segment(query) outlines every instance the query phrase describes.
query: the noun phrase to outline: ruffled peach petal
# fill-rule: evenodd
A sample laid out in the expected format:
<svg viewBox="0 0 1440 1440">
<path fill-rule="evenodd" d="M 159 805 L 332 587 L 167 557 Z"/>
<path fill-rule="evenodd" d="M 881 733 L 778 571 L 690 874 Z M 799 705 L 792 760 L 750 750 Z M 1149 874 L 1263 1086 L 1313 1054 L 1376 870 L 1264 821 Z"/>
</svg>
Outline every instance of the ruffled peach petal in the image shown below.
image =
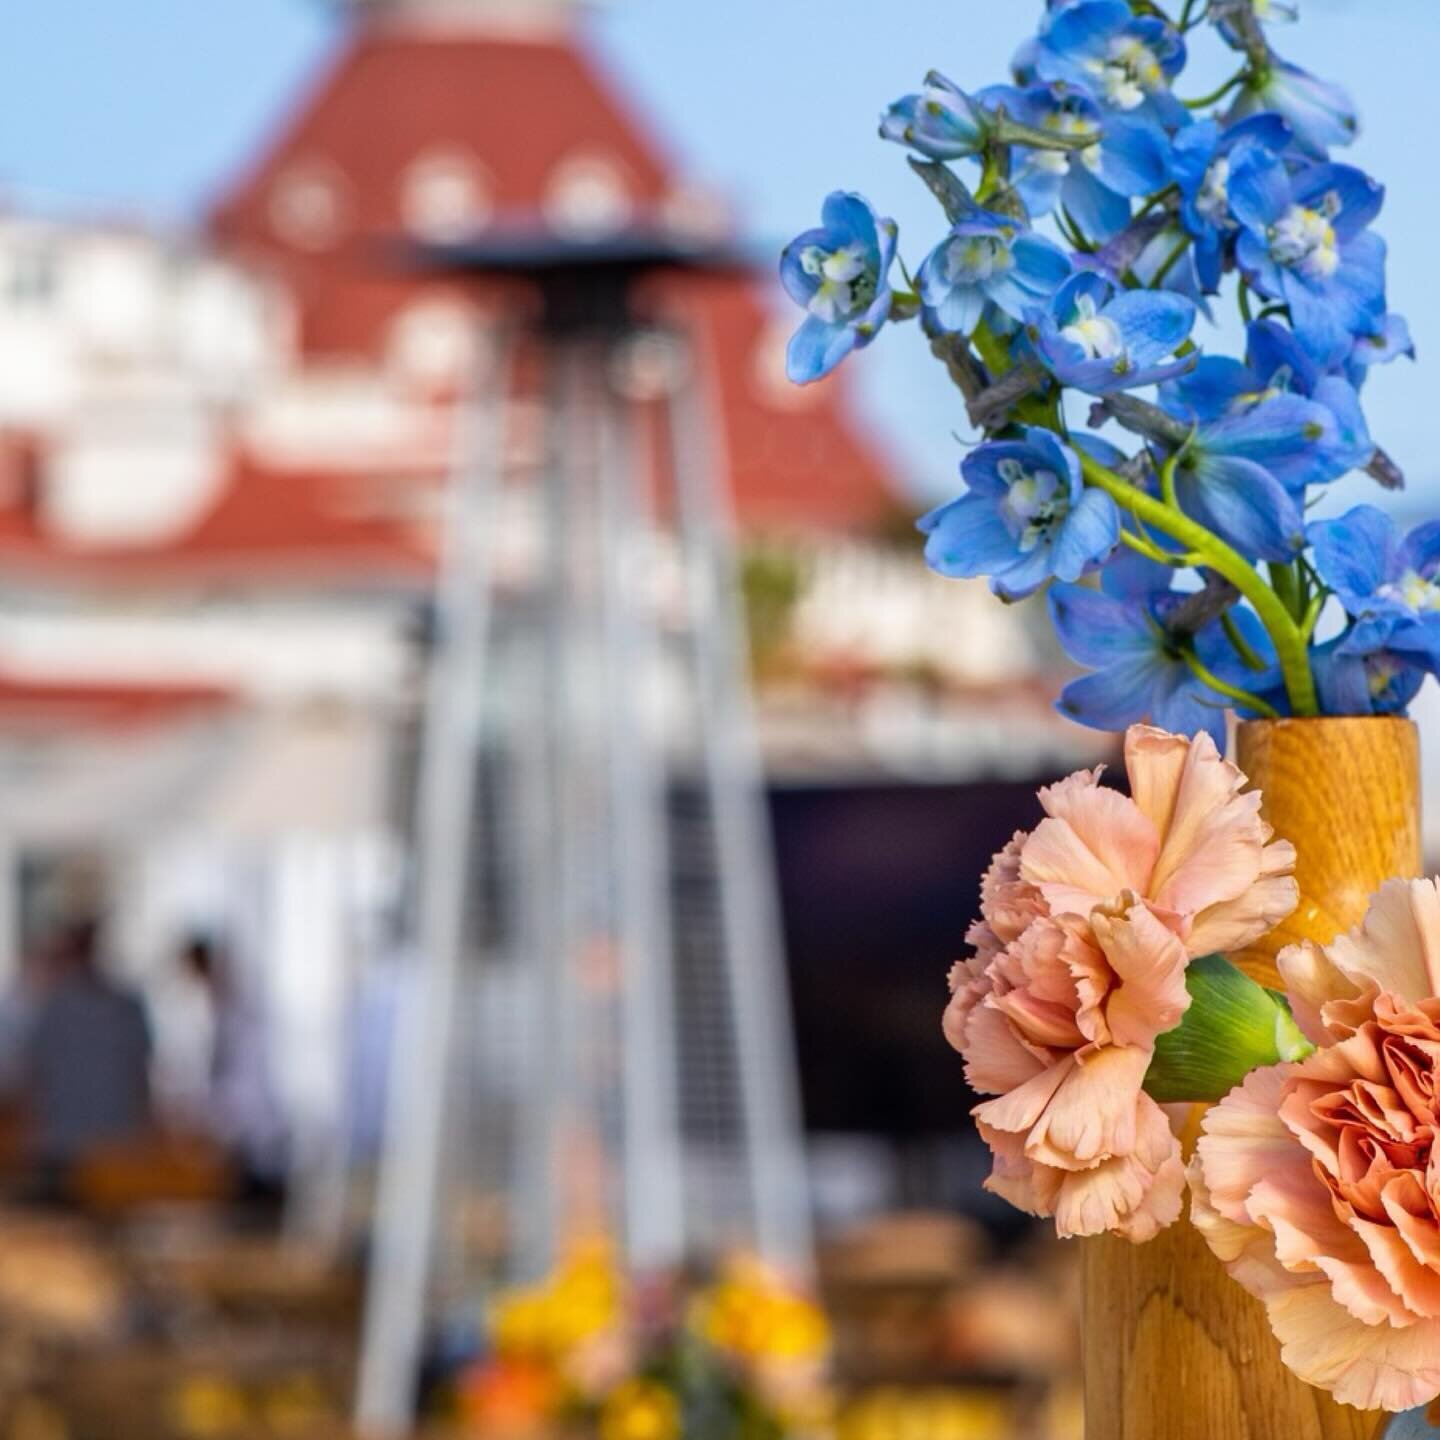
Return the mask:
<svg viewBox="0 0 1440 1440">
<path fill-rule="evenodd" d="M 1298 885 L 1292 873 L 1295 860 L 1294 848 L 1287 842 L 1275 842 L 1266 847 L 1266 862 L 1284 866 L 1286 872 L 1258 879 L 1241 897 L 1205 908 L 1195 917 L 1187 939 L 1187 947 L 1192 956 L 1240 949 L 1265 935 L 1295 910 L 1299 899 Z"/>
<path fill-rule="evenodd" d="M 1122 983 L 1109 995 L 1105 1012 L 1107 1025 L 1115 1045 L 1152 1047 L 1157 1036 L 1177 1026 L 1191 1002 L 1184 978 L 1189 956 L 1178 938 L 1132 895 L 1126 910 L 1114 916 L 1100 909 L 1092 913 L 1090 924 L 1110 966 Z"/>
<path fill-rule="evenodd" d="M 963 1050 L 965 1027 L 970 1015 L 992 988 L 992 981 L 982 970 L 977 974 L 967 969 L 967 962 L 959 962 L 950 972 L 951 995 L 943 1015 L 942 1028 L 949 1043 L 957 1050 Z"/>
<path fill-rule="evenodd" d="M 1027 832 L 1018 831 L 995 857 L 982 879 L 981 890 L 981 907 L 985 925 L 998 941 L 997 949 L 1017 939 L 1031 922 L 1047 913 L 1043 897 L 1021 877 L 1019 859 L 1021 848 L 1028 837 Z"/>
<path fill-rule="evenodd" d="M 1419 1262 L 1398 1231 L 1391 1226 L 1357 1218 L 1352 1227 L 1365 1245 L 1376 1270 L 1408 1312 L 1422 1319 L 1440 1318 L 1440 1274 Z"/>
<path fill-rule="evenodd" d="M 1415 1315 L 1375 1269 L 1369 1259 L 1353 1261 L 1338 1259 L 1331 1255 L 1316 1254 L 1313 1265 L 1328 1277 L 1333 1299 L 1358 1320 L 1369 1326 L 1409 1327 L 1421 1317 Z"/>
<path fill-rule="evenodd" d="M 966 1079 L 972 1090 L 980 1094 L 1002 1095 L 1024 1085 L 1046 1071 L 1054 1062 L 1054 1057 L 1041 1047 L 1027 1043 L 1003 1013 L 986 1003 L 971 1013 L 957 1048 L 964 1054 Z"/>
<path fill-rule="evenodd" d="M 1382 1193 L 1382 1203 L 1388 1217 L 1418 1263 L 1440 1276 L 1440 1224 L 1418 1178 L 1411 1173 L 1402 1173 L 1387 1183 Z"/>
<path fill-rule="evenodd" d="M 1205 1113 L 1195 1157 L 1215 1209 L 1231 1221 L 1243 1225 L 1254 1225 L 1245 1204 L 1254 1186 L 1280 1166 L 1308 1165 L 1289 1130 L 1280 1120 L 1277 1113 L 1292 1066 L 1276 1066 L 1254 1070 L 1241 1085 Z"/>
<path fill-rule="evenodd" d="M 1197 1149 L 1186 1170 L 1186 1178 L 1191 1198 L 1190 1219 L 1216 1257 L 1228 1267 L 1253 1246 L 1263 1252 L 1268 1242 L 1268 1233 L 1247 1220 L 1237 1221 L 1219 1209 L 1206 1182 L 1206 1166 Z"/>
<path fill-rule="evenodd" d="M 1132 799 L 1151 824 L 1157 836 L 1164 836 L 1170 831 L 1186 768 L 1190 758 L 1192 742 L 1189 738 L 1146 725 L 1136 725 L 1127 730 L 1124 747 L 1126 768 Z"/>
<path fill-rule="evenodd" d="M 972 1114 L 976 1120 L 994 1130 L 1012 1134 L 1025 1134 L 1034 1126 L 1063 1082 L 1075 1067 L 1074 1055 L 1066 1055 L 1060 1060 L 1015 1088 L 975 1107 Z"/>
<path fill-rule="evenodd" d="M 1363 1245 L 1337 1215 L 1326 1188 L 1316 1181 L 1312 1168 L 1291 1161 L 1255 1184 L 1245 1205 L 1251 1219 L 1271 1232 L 1276 1261 L 1294 1273 L 1312 1273 L 1322 1253 L 1334 1258 L 1337 1264 L 1363 1270 L 1368 1262 Z"/>
<path fill-rule="evenodd" d="M 988 1004 L 1006 1016 L 1030 1043 L 1058 1049 L 1077 1049 L 1086 1042 L 1075 1022 L 1075 1008 L 1040 999 L 1031 990 L 1017 990 L 992 997 Z"/>
<path fill-rule="evenodd" d="M 1130 1155 L 1136 1144 L 1136 1114 L 1140 1088 L 1151 1057 L 1149 1051 L 1133 1047 L 1113 1046 L 1077 1055 L 1075 1063 L 1032 1128 L 1026 1143 L 1026 1153 L 1034 1160 L 1068 1170 L 1084 1168 L 1110 1156 Z"/>
<path fill-rule="evenodd" d="M 1172 1123 L 1172 1114 L 1178 1108 L 1161 1106 L 1150 1096 L 1142 1091 L 1138 1098 L 1136 1112 L 1137 1135 L 1134 1154 L 1140 1163 L 1153 1172 L 1181 1154 L 1177 1129 Z M 1192 1107 L 1177 1107 L 1188 1111 Z"/>
<path fill-rule="evenodd" d="M 1117 1232 L 1135 1244 L 1146 1243 L 1178 1220 L 1182 1211 L 1185 1191 L 1185 1172 L 1178 1146 L 1176 1150 L 1161 1166 L 1147 1185 L 1140 1205 L 1121 1221 Z"/>
<path fill-rule="evenodd" d="M 1067 1173 L 1061 1184 L 1054 1211 L 1057 1231 L 1062 1238 L 1092 1236 L 1118 1230 L 1124 1221 L 1143 1204 L 1148 1176 L 1130 1157 L 1116 1157 L 1086 1170 Z"/>
<path fill-rule="evenodd" d="M 1183 1202 L 1184 1170 L 1178 1144 L 1158 1106 L 1145 1095 L 1137 1112 L 1139 1132 L 1135 1154 L 1112 1158 L 1091 1169 L 1064 1174 L 1054 1205 L 1057 1232 L 1064 1237 L 1114 1232 L 1141 1244 L 1178 1219 Z"/>
<path fill-rule="evenodd" d="M 1339 1402 L 1362 1409 L 1406 1410 L 1424 1405 L 1440 1394 L 1440 1321 L 1427 1321 L 1404 1328 L 1364 1324 L 1338 1304 L 1324 1284 L 1314 1283 L 1282 1290 L 1267 1298 L 1267 1312 L 1282 1349 L 1282 1359 L 1303 1381 L 1330 1392 Z"/>
<path fill-rule="evenodd" d="M 1047 1184 L 1038 1167 L 1023 1154 L 1023 1137 L 993 1130 L 981 1123 L 976 1128 L 992 1151 L 994 1160 L 991 1174 L 984 1183 L 984 1188 L 1027 1214 L 1041 1218 L 1053 1213 L 1053 1195 L 1057 1185 Z"/>
<path fill-rule="evenodd" d="M 1375 896 L 1362 924 L 1329 944 L 1328 951 L 1330 961 L 1359 986 L 1366 980 L 1373 981 L 1377 988 L 1413 1002 L 1440 995 L 1440 894 L 1433 880 L 1394 880 L 1387 882 Z"/>
<path fill-rule="evenodd" d="M 1307 940 L 1281 949 L 1276 959 L 1294 1018 L 1310 1041 L 1317 1045 L 1327 1045 L 1332 1038 L 1323 1019 L 1323 1008 L 1334 1001 L 1353 1000 L 1361 991 L 1352 979 L 1334 965 L 1325 948 Z"/>
<path fill-rule="evenodd" d="M 1109 1044 L 1111 1036 L 1104 1012 L 1104 1004 L 1116 978 L 1103 954 L 1091 941 L 1088 923 L 1075 917 L 1062 917 L 1059 923 L 1066 932 L 1067 940 L 1061 952 L 1075 988 L 1078 1008 L 1076 1018 L 1078 1026 L 1089 1042 L 1096 1044 Z"/>
<path fill-rule="evenodd" d="M 1260 797 L 1257 792 L 1240 793 L 1245 782 L 1241 771 L 1220 756 L 1210 736 L 1202 734 L 1191 741 L 1177 777 L 1170 748 L 1154 761 L 1155 741 L 1142 734 L 1127 736 L 1126 753 L 1132 788 L 1141 788 L 1149 797 L 1141 810 L 1156 807 L 1159 785 L 1176 785 L 1168 822 L 1159 832 L 1163 838 L 1147 893 L 1161 905 L 1192 915 L 1244 895 L 1261 875 L 1265 834 L 1258 816 Z M 1149 782 L 1144 771 L 1154 762 L 1162 776 L 1156 785 Z"/>
<path fill-rule="evenodd" d="M 1040 823 L 1021 851 L 1021 875 L 1040 890 L 1053 913 L 1088 914 L 1090 910 L 1127 889 L 1146 894 L 1160 842 L 1154 828 L 1128 796 L 1085 780 L 1083 773 L 1040 792 L 1048 818 Z"/>
</svg>

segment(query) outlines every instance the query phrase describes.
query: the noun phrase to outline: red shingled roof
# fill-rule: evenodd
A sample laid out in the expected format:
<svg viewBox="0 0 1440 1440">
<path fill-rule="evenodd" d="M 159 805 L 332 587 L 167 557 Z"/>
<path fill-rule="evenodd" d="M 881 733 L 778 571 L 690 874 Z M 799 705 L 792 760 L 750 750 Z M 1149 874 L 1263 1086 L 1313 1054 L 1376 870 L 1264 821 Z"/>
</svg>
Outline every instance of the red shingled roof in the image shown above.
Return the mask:
<svg viewBox="0 0 1440 1440">
<path fill-rule="evenodd" d="M 42 680 L 0 673 L 0 726 L 10 733 L 34 730 L 49 734 L 57 730 L 134 729 L 173 722 L 224 707 L 234 700 L 233 694 L 222 687 L 171 683 L 148 684 Z"/>
<path fill-rule="evenodd" d="M 214 503 L 176 534 L 153 541 L 99 546 L 75 542 L 47 527 L 26 485 L 9 484 L 0 500 L 0 569 L 13 580 L 188 582 L 275 580 L 291 584 L 422 580 L 431 566 L 430 546 L 404 523 L 365 512 L 362 478 L 349 474 L 311 469 L 279 470 L 238 452 Z M 43 454 L 42 444 L 32 436 L 0 438 L 0 471 L 27 473 Z"/>
<path fill-rule="evenodd" d="M 676 186 L 663 158 L 578 45 L 563 37 L 543 40 L 376 22 L 359 26 L 267 147 L 213 211 L 210 230 L 221 250 L 264 268 L 289 291 L 297 310 L 302 365 L 381 366 L 397 315 L 418 301 L 457 295 L 493 311 L 507 302 L 499 290 L 406 274 L 398 268 L 406 170 L 417 158 L 441 152 L 470 154 L 483 176 L 497 217 L 541 217 L 553 171 L 577 155 L 602 156 L 622 175 L 637 222 L 656 224 Z M 218 500 L 177 534 L 146 544 L 81 545 L 44 525 L 45 437 L 0 436 L 0 567 L 11 577 L 86 583 L 257 582 L 306 583 L 423 581 L 432 559 L 428 539 L 397 516 L 424 506 L 366 504 L 378 482 L 401 488 L 433 484 L 437 477 L 325 466 L 280 469 L 237 451 Z M 676 276 L 659 288 L 659 300 L 694 339 L 700 373 L 716 403 L 716 438 L 742 523 L 752 528 L 855 530 L 883 519 L 894 502 L 887 468 L 845 411 L 842 379 L 796 392 L 779 375 L 779 334 L 765 283 Z M 307 169 L 333 177 L 344 202 L 332 238 L 324 249 L 299 247 L 275 226 L 273 196 L 286 175 Z"/>
<path fill-rule="evenodd" d="M 470 152 L 489 178 L 497 216 L 538 217 L 553 170 L 576 152 L 605 154 L 622 169 L 639 219 L 661 207 L 676 183 L 661 156 L 577 42 L 417 29 L 391 23 L 363 27 L 297 109 L 267 152 L 215 209 L 211 228 L 219 240 L 278 269 L 299 302 L 302 344 L 312 357 L 375 355 L 397 311 L 423 293 L 427 282 L 396 279 L 391 271 L 394 241 L 404 230 L 401 196 L 406 167 L 437 146 Z M 892 475 L 845 409 L 843 378 L 795 393 L 778 373 L 779 341 L 766 284 L 688 278 L 665 287 L 670 309 L 691 324 L 721 398 L 721 437 L 741 521 L 752 528 L 778 525 L 810 530 L 857 529 L 885 518 L 896 502 Z M 333 250 L 306 253 L 275 232 L 270 200 L 284 174 L 308 166 L 346 177 L 346 222 Z"/>
<path fill-rule="evenodd" d="M 392 238 L 404 232 L 400 190 L 405 170 L 418 157 L 441 146 L 469 152 L 482 166 L 496 213 L 523 217 L 540 212 L 546 182 L 560 163 L 579 152 L 602 154 L 621 168 L 630 193 L 640 207 L 659 205 L 671 186 L 666 166 L 642 129 L 600 77 L 595 65 L 574 45 L 560 41 L 416 28 L 391 23 L 362 26 L 243 180 L 215 207 L 212 233 L 226 241 L 292 248 L 275 230 L 269 205 L 274 181 L 292 166 L 332 166 L 344 179 L 347 239 Z"/>
</svg>

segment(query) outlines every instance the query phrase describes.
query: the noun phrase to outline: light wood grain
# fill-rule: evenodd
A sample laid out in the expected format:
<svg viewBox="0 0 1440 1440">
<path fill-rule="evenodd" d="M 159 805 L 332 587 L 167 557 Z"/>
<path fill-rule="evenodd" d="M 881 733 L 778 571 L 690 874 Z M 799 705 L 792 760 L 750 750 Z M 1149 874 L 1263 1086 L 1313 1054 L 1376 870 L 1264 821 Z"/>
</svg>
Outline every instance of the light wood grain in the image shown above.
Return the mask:
<svg viewBox="0 0 1440 1440">
<path fill-rule="evenodd" d="M 1262 1307 L 1230 1279 L 1186 1220 L 1143 1247 L 1105 1237 L 1085 1241 L 1083 1326 L 1087 1438 L 1106 1440 L 1376 1440 L 1388 1417 L 1336 1405 L 1327 1395 L 1297 1381 L 1283 1365 Z M 1419 739 L 1412 722 L 1389 718 L 1255 721 L 1240 726 L 1237 760 L 1263 796 L 1262 812 L 1279 837 L 1296 843 L 1301 900 L 1294 917 L 1235 960 L 1262 984 L 1278 985 L 1273 955 L 1300 937 L 1325 942 L 1362 919 L 1371 894 L 1387 878 L 1420 872 Z"/>
<path fill-rule="evenodd" d="M 1256 979 L 1272 987 L 1280 984 L 1273 958 L 1281 948 L 1305 938 L 1324 944 L 1362 919 L 1373 893 L 1387 878 L 1421 873 L 1420 765 L 1418 731 L 1412 721 L 1390 717 L 1250 722 L 1239 726 L 1236 762 L 1263 796 L 1262 813 L 1280 837 L 1296 843 L 1300 902 L 1293 914 L 1259 943 L 1233 958 Z"/>
</svg>

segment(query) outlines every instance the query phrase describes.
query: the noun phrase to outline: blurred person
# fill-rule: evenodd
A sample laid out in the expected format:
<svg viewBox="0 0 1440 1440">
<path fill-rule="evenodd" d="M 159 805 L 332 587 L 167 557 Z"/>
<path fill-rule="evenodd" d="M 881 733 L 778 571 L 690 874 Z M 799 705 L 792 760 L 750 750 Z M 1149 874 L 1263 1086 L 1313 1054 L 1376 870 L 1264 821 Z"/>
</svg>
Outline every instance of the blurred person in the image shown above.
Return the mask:
<svg viewBox="0 0 1440 1440">
<path fill-rule="evenodd" d="M 21 1087 L 29 1125 L 29 1146 L 48 1194 L 59 1194 L 75 1165 L 105 1147 L 143 1138 L 151 1123 L 150 1065 L 152 1045 L 148 1018 L 140 997 L 103 974 L 100 962 L 101 925 L 97 919 L 88 917 L 62 924 L 46 958 L 44 978 L 25 1025 L 22 1053 Z"/>
<path fill-rule="evenodd" d="M 281 1200 L 289 1140 L 272 1079 L 267 1030 L 262 1011 L 244 991 L 228 950 L 212 937 L 196 933 L 187 938 L 181 948 L 181 965 L 187 977 L 201 988 L 209 1001 L 212 1039 L 209 1067 L 209 1091 L 203 1119 L 213 1139 L 225 1147 L 239 1176 L 241 1199 L 263 1203 Z"/>
<path fill-rule="evenodd" d="M 50 942 L 29 943 L 21 952 L 16 973 L 0 998 L 0 1097 L 6 1102 L 17 1100 L 25 1083 L 27 1038 L 51 972 Z"/>
</svg>

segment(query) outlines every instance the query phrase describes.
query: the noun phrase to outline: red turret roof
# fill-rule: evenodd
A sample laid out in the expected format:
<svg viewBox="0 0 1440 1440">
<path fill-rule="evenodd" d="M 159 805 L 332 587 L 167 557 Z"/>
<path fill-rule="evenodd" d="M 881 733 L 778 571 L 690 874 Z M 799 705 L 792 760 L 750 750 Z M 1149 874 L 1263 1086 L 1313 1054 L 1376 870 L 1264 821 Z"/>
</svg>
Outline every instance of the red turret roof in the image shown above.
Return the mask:
<svg viewBox="0 0 1440 1440">
<path fill-rule="evenodd" d="M 57 580 L 77 584 L 123 582 L 164 585 L 269 582 L 285 585 L 423 583 L 433 562 L 429 539 L 398 520 L 367 512 L 365 489 L 377 477 L 314 469 L 283 470 L 261 464 L 237 446 L 227 476 L 214 501 L 176 533 L 142 543 L 96 544 L 71 540 L 51 527 L 13 476 L 44 465 L 43 440 L 0 436 L 0 482 L 0 532 L 0 571 L 12 582 Z"/>
<path fill-rule="evenodd" d="M 637 207 L 657 209 L 672 190 L 667 165 L 579 48 L 564 41 L 377 23 L 361 27 L 242 181 L 215 208 L 211 229 L 221 240 L 294 250 L 292 242 L 275 228 L 272 204 L 274 185 L 289 169 L 333 167 L 342 180 L 346 216 L 339 230 L 344 241 L 392 240 L 406 231 L 402 200 L 405 172 L 416 159 L 444 149 L 469 154 L 482 166 L 490 203 L 499 216 L 526 217 L 541 213 L 547 183 L 564 163 L 579 155 L 601 156 L 617 166 Z"/>
<path fill-rule="evenodd" d="M 361 24 L 242 178 L 216 204 L 209 227 L 222 252 L 265 269 L 289 293 L 296 312 L 301 366 L 378 372 L 391 361 L 396 321 L 420 301 L 466 307 L 477 317 L 505 302 L 501 292 L 406 272 L 404 247 L 417 164 L 467 168 L 492 219 L 537 225 L 555 220 L 555 187 L 578 170 L 595 204 L 594 175 L 620 192 L 629 222 L 652 229 L 677 224 L 685 194 L 645 129 L 616 97 L 584 50 L 563 32 L 544 38 L 438 27 L 398 17 Z M 232 450 L 225 487 L 202 515 L 173 534 L 146 543 L 79 544 L 45 525 L 43 497 L 49 437 L 0 435 L 0 568 L 13 578 L 104 583 L 425 581 L 434 539 L 395 517 L 425 513 L 425 504 L 366 505 L 367 488 L 434 485 L 434 456 L 365 460 L 317 457 L 303 467 Z M 795 316 L 773 314 L 767 282 L 696 276 L 667 280 L 660 293 L 666 311 L 690 332 L 713 412 L 715 436 L 742 522 L 751 527 L 851 531 L 884 519 L 893 503 L 888 471 L 843 407 L 843 382 L 831 380 L 799 392 L 784 381 L 780 365 L 784 335 Z"/>
<path fill-rule="evenodd" d="M 469 155 L 484 175 L 496 219 L 522 222 L 543 219 L 554 178 L 579 157 L 606 162 L 622 180 L 637 222 L 673 221 L 681 187 L 646 132 L 605 83 L 594 61 L 570 38 L 527 39 L 463 29 L 446 31 L 394 22 L 362 26 L 257 163 L 216 208 L 211 226 L 218 240 L 249 256 L 262 256 L 287 279 L 300 308 L 302 344 L 313 357 L 374 356 L 397 313 L 436 283 L 393 274 L 397 238 L 405 234 L 404 191 L 409 168 L 429 154 Z M 783 330 L 795 317 L 773 315 L 767 285 L 699 280 L 672 287 L 673 309 L 693 322 L 719 396 L 724 445 L 742 522 L 810 529 L 854 529 L 884 518 L 896 501 L 892 479 L 878 455 L 844 410 L 843 380 L 796 392 L 779 371 Z M 331 244 L 297 247 L 275 222 L 286 176 L 328 176 L 342 199 Z"/>
</svg>

